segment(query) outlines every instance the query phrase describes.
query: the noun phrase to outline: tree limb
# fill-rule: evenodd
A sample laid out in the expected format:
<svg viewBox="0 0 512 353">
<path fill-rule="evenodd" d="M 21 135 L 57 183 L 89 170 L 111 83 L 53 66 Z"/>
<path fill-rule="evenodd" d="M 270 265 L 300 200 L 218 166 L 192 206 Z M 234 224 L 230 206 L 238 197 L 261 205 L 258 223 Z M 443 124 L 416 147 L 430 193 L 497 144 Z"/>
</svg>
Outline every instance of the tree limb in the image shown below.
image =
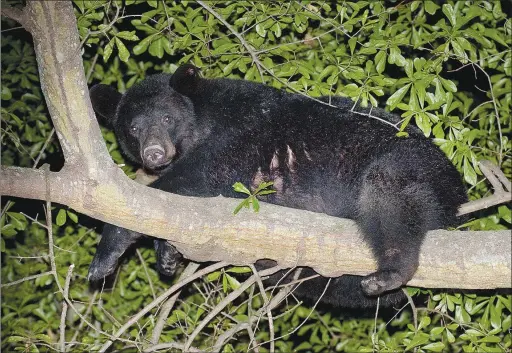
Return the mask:
<svg viewBox="0 0 512 353">
<path fill-rule="evenodd" d="M 29 22 L 23 10 L 19 9 L 9 6 L 1 6 L 0 12 L 1 16 L 3 16 L 13 20 L 21 24 L 25 29 L 30 30 Z"/>
<path fill-rule="evenodd" d="M 31 1 L 23 11 L 30 17 L 34 27 L 32 31 L 43 91 L 66 162 L 64 168 L 57 173 L 14 167 L 0 167 L 0 191 L 2 195 L 48 200 L 66 205 L 83 214 L 136 231 L 171 241 L 183 255 L 195 261 L 225 261 L 232 264 L 249 264 L 261 258 L 275 259 L 280 267 L 309 266 L 325 276 L 337 276 L 347 273 L 365 275 L 375 270 L 375 263 L 354 222 L 325 215 L 271 205 L 264 205 L 258 214 L 248 212 L 233 216 L 232 212 L 239 201 L 222 197 L 208 198 L 196 198 L 179 196 L 144 187 L 129 179 L 112 161 L 108 154 L 90 103 L 80 52 L 76 21 L 71 2 Z M 511 286 L 510 232 L 506 231 L 482 232 L 458 232 L 434 231 L 429 233 L 421 252 L 419 269 L 409 285 L 433 288 L 498 288 Z"/>
</svg>

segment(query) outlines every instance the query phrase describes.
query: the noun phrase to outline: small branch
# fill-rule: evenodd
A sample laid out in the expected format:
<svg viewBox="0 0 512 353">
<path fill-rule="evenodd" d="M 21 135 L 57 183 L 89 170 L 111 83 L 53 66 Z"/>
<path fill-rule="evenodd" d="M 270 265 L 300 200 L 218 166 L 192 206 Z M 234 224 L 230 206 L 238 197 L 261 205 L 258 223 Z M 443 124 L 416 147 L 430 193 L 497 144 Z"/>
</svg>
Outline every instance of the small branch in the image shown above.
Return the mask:
<svg viewBox="0 0 512 353">
<path fill-rule="evenodd" d="M 157 321 L 155 324 L 151 338 L 151 343 L 155 345 L 158 343 L 160 336 L 170 312 L 174 306 L 175 303 L 181 292 L 182 291 L 178 291 L 162 305 Z M 190 276 L 199 268 L 199 264 L 190 262 L 185 269 L 181 274 L 178 280 L 178 283 Z"/>
<path fill-rule="evenodd" d="M 274 339 L 275 335 L 274 324 L 271 310 L 267 310 L 267 314 L 269 326 L 270 344 L 270 353 L 274 353 L 275 349 L 275 344 Z M 256 284 L 257 282 L 262 297 L 264 301 L 264 304 L 267 308 L 269 304 L 269 300 L 266 293 L 260 276 L 254 265 L 250 265 L 250 267 L 256 277 Z"/>
<path fill-rule="evenodd" d="M 156 296 L 153 284 L 148 271 L 145 261 L 139 249 L 136 249 L 136 253 L 140 261 L 143 268 L 148 281 L 153 298 L 154 299 L 156 299 Z"/>
<path fill-rule="evenodd" d="M 298 331 L 307 321 L 311 315 L 315 310 L 317 306 L 320 302 L 328 288 L 330 284 L 331 280 L 332 279 L 329 279 L 323 291 L 319 297 L 316 301 L 305 319 L 296 327 L 291 331 L 287 333 L 276 338 L 274 340 L 278 340 L 289 336 Z M 263 342 L 258 345 L 262 345 L 270 342 L 270 339 L 269 341 Z"/>
<path fill-rule="evenodd" d="M 417 330 L 418 326 L 417 308 L 416 307 L 412 298 L 409 294 L 407 290 L 407 288 L 402 288 L 402 290 L 404 294 L 407 298 L 408 300 L 408 304 L 410 305 L 413 316 L 413 321 L 415 329 Z"/>
<path fill-rule="evenodd" d="M 15 21 L 19 23 L 26 29 L 30 31 L 30 28 L 29 28 L 27 19 L 23 10 L 8 6 L 4 6 L 2 5 L 0 10 L 1 15 Z"/>
<path fill-rule="evenodd" d="M 65 334 L 66 320 L 67 313 L 68 307 L 67 300 L 69 300 L 68 295 L 69 297 L 69 290 L 72 273 L 75 265 L 71 264 L 68 269 L 67 273 L 63 292 L 63 296 L 64 300 L 63 300 L 61 317 L 60 324 L 60 344 L 59 342 L 61 352 L 65 352 L 66 348 Z"/>
<path fill-rule="evenodd" d="M 264 84 L 265 80 L 263 74 L 263 70 L 264 66 L 259 59 L 257 54 L 254 50 L 252 46 L 244 39 L 242 35 L 235 30 L 224 18 L 204 2 L 199 0 L 195 1 L 215 17 L 231 32 L 236 36 L 241 43 L 246 49 L 249 53 L 259 72 L 262 81 Z"/>
<path fill-rule="evenodd" d="M 458 216 L 470 213 L 504 203 L 511 201 L 511 183 L 500 169 L 490 161 L 484 160 L 479 162 L 480 169 L 484 175 L 486 177 L 493 187 L 494 191 L 493 195 L 476 200 L 471 201 L 460 206 Z"/>
<path fill-rule="evenodd" d="M 236 325 L 222 333 L 217 339 L 215 345 L 210 349 L 214 352 L 221 352 L 221 350 L 225 343 L 237 333 L 243 330 L 251 330 L 252 333 L 251 325 L 247 322 L 240 322 L 236 324 Z"/>
<path fill-rule="evenodd" d="M 93 305 L 95 301 L 98 294 L 98 290 L 95 290 L 92 296 L 90 297 L 88 306 L 87 307 L 85 314 L 84 312 L 84 317 L 86 317 L 91 313 Z M 71 338 L 71 342 L 75 342 L 81 330 L 85 324 L 85 321 L 82 320 L 79 325 L 74 334 L 72 340 Z M 73 343 L 71 343 L 66 351 L 70 351 L 69 350 L 73 345 Z"/>
<path fill-rule="evenodd" d="M 7 283 L 1 285 L 0 288 L 3 288 L 19 284 L 19 283 L 23 283 L 23 282 L 39 278 L 45 276 L 50 275 L 54 275 L 54 272 L 52 271 L 48 271 L 46 272 L 29 276 L 22 278 L 22 279 Z"/>
<path fill-rule="evenodd" d="M 124 332 L 141 318 L 147 313 L 158 305 L 162 302 L 168 297 L 187 284 L 209 273 L 217 270 L 228 265 L 228 264 L 224 262 L 220 262 L 209 266 L 186 278 L 172 286 L 161 295 L 155 300 L 145 307 L 129 320 L 120 328 L 117 331 L 108 341 L 104 343 L 98 352 L 105 352 L 112 344 L 114 340 L 119 338 Z"/>
<path fill-rule="evenodd" d="M 479 162 L 480 169 L 487 178 L 492 185 L 495 190 L 501 192 L 506 191 L 511 192 L 512 188 L 511 185 L 512 185 L 511 181 L 507 179 L 503 172 L 500 170 L 498 166 L 487 160 L 483 160 Z"/>
<path fill-rule="evenodd" d="M 187 351 L 192 344 L 194 340 L 197 336 L 210 321 L 217 315 L 230 303 L 239 296 L 247 289 L 256 282 L 257 276 L 253 275 L 242 284 L 241 284 L 239 288 L 230 293 L 218 304 L 216 306 L 196 327 L 188 339 L 184 346 L 184 351 Z M 261 276 L 267 276 L 272 274 L 281 269 L 277 266 L 263 271 L 258 275 Z"/>
<path fill-rule="evenodd" d="M 180 350 L 185 353 L 204 353 L 204 351 L 197 348 L 191 347 L 190 347 L 186 350 L 184 349 L 184 345 L 179 343 L 173 342 L 169 343 L 164 343 L 152 346 L 144 350 L 143 353 L 158 352 L 156 351 L 165 350 L 166 353 L 170 350 Z"/>
</svg>

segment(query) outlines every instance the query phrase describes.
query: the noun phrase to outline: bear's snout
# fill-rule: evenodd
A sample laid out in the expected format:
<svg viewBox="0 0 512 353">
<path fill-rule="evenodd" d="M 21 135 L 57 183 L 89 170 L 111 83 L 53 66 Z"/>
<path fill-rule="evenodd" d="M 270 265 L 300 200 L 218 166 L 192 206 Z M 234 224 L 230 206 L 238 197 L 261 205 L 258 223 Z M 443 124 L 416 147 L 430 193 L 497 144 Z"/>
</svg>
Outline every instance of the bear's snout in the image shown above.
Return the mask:
<svg viewBox="0 0 512 353">
<path fill-rule="evenodd" d="M 152 145 L 145 148 L 144 147 L 143 154 L 143 158 L 146 164 L 155 166 L 163 163 L 165 155 L 165 150 L 159 145 Z"/>
</svg>

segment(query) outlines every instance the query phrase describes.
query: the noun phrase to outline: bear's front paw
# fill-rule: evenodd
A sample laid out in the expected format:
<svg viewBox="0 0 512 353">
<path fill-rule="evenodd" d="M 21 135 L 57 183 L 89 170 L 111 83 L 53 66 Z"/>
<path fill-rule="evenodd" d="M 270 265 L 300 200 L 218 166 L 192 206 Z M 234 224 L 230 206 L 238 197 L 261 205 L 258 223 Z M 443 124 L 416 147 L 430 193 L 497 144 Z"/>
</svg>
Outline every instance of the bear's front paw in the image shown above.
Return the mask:
<svg viewBox="0 0 512 353">
<path fill-rule="evenodd" d="M 404 284 L 402 277 L 397 270 L 384 270 L 375 272 L 365 277 L 361 282 L 361 286 L 365 294 L 369 296 L 377 296 L 385 292 L 390 291 L 396 289 L 400 287 Z"/>
</svg>

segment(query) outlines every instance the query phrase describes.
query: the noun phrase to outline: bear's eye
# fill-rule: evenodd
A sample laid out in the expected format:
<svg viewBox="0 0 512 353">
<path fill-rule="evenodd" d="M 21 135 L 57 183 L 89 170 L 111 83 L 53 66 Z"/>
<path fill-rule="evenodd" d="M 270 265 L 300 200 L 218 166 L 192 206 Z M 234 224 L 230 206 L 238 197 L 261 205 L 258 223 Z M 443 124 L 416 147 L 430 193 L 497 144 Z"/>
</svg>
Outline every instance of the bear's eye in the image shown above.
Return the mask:
<svg viewBox="0 0 512 353">
<path fill-rule="evenodd" d="M 171 119 L 169 115 L 165 115 L 164 117 L 163 115 L 162 122 L 165 123 L 169 123 Z"/>
<path fill-rule="evenodd" d="M 138 131 L 138 127 L 136 126 L 131 126 L 130 129 L 130 133 L 133 135 L 137 133 Z"/>
</svg>

